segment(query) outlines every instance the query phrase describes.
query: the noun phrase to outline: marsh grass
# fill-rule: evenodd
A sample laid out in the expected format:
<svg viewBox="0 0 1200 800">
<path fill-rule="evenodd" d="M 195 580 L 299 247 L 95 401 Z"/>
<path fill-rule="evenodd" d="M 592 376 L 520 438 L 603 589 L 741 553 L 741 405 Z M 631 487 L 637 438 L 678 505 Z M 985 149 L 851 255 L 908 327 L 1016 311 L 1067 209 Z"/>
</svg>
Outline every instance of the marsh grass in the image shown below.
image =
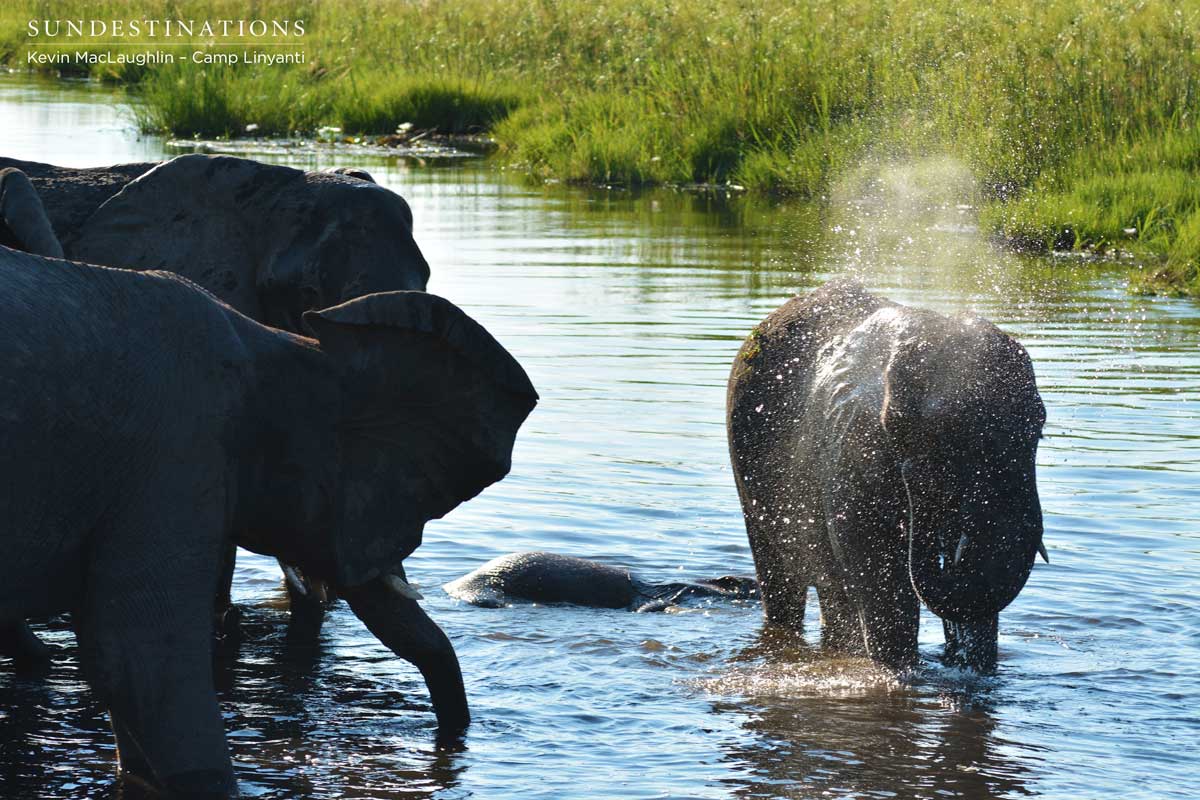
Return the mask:
<svg viewBox="0 0 1200 800">
<path fill-rule="evenodd" d="M 936 0 L 719 0 L 697 4 L 668 0 L 446 0 L 339 2 L 260 0 L 250 5 L 257 17 L 306 18 L 308 63 L 292 67 L 226 68 L 189 64 L 166 69 L 98 68 L 96 75 L 129 83 L 142 95 L 142 125 L 182 135 L 237 135 L 253 124 L 260 135 L 308 132 L 329 124 L 351 133 L 389 133 L 403 123 L 450 132 L 490 131 L 502 145 L 502 157 L 536 176 L 572 181 L 624 185 L 667 183 L 735 184 L 757 191 L 818 198 L 867 151 L 901 159 L 948 152 L 968 165 L 983 189 L 985 224 L 1026 245 L 1128 250 L 1167 265 L 1141 284 L 1195 285 L 1200 249 L 1197 185 L 1200 0 L 1148 3 L 1129 0 L 994 0 L 986 4 Z M 19 64 L 24 59 L 23 19 L 40 16 L 139 16 L 245 17 L 246 0 L 101 2 L 16 0 L 0 10 L 0 56 Z"/>
</svg>

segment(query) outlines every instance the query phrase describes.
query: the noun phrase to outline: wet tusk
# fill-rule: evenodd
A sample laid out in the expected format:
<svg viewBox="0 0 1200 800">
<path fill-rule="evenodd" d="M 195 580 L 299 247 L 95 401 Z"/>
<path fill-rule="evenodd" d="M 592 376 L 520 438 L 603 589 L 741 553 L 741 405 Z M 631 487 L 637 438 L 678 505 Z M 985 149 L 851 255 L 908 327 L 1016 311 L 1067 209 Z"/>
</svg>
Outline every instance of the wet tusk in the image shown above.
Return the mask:
<svg viewBox="0 0 1200 800">
<path fill-rule="evenodd" d="M 967 534 L 963 534 L 960 539 L 957 545 L 953 563 L 957 565 L 961 558 L 964 549 L 968 542 L 968 538 Z"/>
<path fill-rule="evenodd" d="M 388 574 L 383 579 L 386 585 L 393 591 L 403 596 L 413 600 L 419 600 L 423 599 L 423 595 L 403 579 L 398 576 L 393 574 Z"/>
<path fill-rule="evenodd" d="M 307 596 L 309 592 L 307 587 L 297 571 L 292 567 L 284 565 L 283 570 L 287 582 L 302 596 Z"/>
<path fill-rule="evenodd" d="M 1050 563 L 1047 551 L 1045 547 L 1044 542 L 1039 541 L 1038 546 L 1038 552 L 1046 563 Z"/>
</svg>

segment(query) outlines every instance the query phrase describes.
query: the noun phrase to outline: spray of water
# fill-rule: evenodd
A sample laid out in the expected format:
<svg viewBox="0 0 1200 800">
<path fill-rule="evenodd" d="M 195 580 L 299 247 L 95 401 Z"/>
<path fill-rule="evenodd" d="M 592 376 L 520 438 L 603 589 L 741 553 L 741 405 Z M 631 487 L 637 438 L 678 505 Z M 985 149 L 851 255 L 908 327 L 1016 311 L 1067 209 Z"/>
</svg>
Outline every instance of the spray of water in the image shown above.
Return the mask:
<svg viewBox="0 0 1200 800">
<path fill-rule="evenodd" d="M 1019 273 L 1014 255 L 992 242 L 980 229 L 976 216 L 981 196 L 977 182 L 967 165 L 951 156 L 907 160 L 867 158 L 836 183 L 830 197 L 831 266 L 837 272 L 857 279 L 870 286 L 965 299 L 970 306 L 974 298 L 1012 294 L 1016 288 L 1013 284 Z"/>
</svg>

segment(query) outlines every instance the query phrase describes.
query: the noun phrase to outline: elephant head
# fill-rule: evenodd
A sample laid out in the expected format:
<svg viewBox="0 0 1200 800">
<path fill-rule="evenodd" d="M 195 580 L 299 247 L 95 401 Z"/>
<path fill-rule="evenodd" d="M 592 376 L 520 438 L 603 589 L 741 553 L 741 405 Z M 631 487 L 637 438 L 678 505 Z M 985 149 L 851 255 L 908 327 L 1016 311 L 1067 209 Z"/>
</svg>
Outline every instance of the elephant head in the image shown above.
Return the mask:
<svg viewBox="0 0 1200 800">
<path fill-rule="evenodd" d="M 265 441 L 254 450 L 302 448 L 275 460 L 262 474 L 274 483 L 247 491 L 260 505 L 238 543 L 298 566 L 306 576 L 328 582 L 384 644 L 420 669 L 430 689 L 441 732 L 449 736 L 466 725 L 468 714 L 457 659 L 448 640 L 415 602 L 420 597 L 407 585 L 403 562 L 421 543 L 425 521 L 439 518 L 508 473 L 516 432 L 537 403 L 537 394 L 521 366 L 486 330 L 450 302 L 423 292 L 392 292 L 366 296 L 331 308 L 306 313 L 303 321 L 317 340 L 321 370 L 337 376 L 332 395 L 310 381 L 300 390 L 283 391 L 267 413 L 281 416 L 281 405 L 292 402 L 305 409 L 285 448 Z M 290 362 L 277 385 L 304 371 Z"/>
<path fill-rule="evenodd" d="M 340 533 L 332 553 L 338 587 L 359 585 L 396 567 L 419 545 L 424 521 L 438 518 L 508 473 L 516 431 L 537 402 L 537 395 L 522 367 L 485 329 L 451 303 L 437 296 L 418 292 L 393 292 L 367 296 L 324 310 L 306 312 L 304 321 L 338 369 L 343 389 L 338 438 L 342 488 L 336 526 Z"/>
<path fill-rule="evenodd" d="M 63 251 L 47 217 L 37 192 L 24 173 L 17 169 L 7 168 L 0 171 L 0 245 L 35 254 L 55 258 L 63 258 Z"/>
<path fill-rule="evenodd" d="M 402 197 L 356 174 L 309 172 L 227 156 L 184 155 L 154 167 L 109 199 L 83 224 L 73 242 L 71 256 L 76 260 L 135 269 L 162 269 L 186 276 L 251 318 L 277 328 L 300 332 L 303 311 L 329 307 L 370 293 L 403 290 L 425 290 L 430 269 L 412 235 L 413 214 Z"/>
<path fill-rule="evenodd" d="M 885 372 L 881 423 L 899 466 L 908 502 L 909 570 L 914 588 L 925 605 L 949 623 L 947 631 L 961 631 L 966 647 L 973 640 L 994 642 L 994 616 L 1017 596 L 1030 573 L 1035 555 L 1042 549 L 1042 518 L 1035 477 L 1036 452 L 1045 417 L 1030 358 L 1019 344 L 984 319 L 944 318 L 929 313 L 928 325 L 945 326 L 945 336 L 903 338 L 896 344 Z M 991 635 L 970 636 L 975 627 L 991 629 Z"/>
</svg>

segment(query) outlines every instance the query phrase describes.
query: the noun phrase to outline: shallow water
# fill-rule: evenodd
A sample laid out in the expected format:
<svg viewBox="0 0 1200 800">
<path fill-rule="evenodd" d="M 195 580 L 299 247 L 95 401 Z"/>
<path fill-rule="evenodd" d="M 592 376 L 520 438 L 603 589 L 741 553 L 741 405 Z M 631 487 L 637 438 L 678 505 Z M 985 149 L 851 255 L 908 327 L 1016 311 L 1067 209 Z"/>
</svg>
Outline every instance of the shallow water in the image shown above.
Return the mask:
<svg viewBox="0 0 1200 800">
<path fill-rule="evenodd" d="M 512 476 L 429 528 L 408 570 L 462 658 L 475 718 L 464 753 L 441 753 L 432 748 L 432 718 L 419 677 L 375 642 L 345 608 L 332 613 L 315 647 L 288 642 L 274 562 L 243 554 L 234 591 L 248 609 L 246 639 L 236 661 L 222 669 L 222 705 L 244 793 L 261 798 L 540 797 L 1194 797 L 1200 794 L 1200 603 L 1197 599 L 1200 444 L 1200 305 L 1125 295 L 1120 270 L 1073 260 L 1024 260 L 995 251 L 979 237 L 959 190 L 967 177 L 948 162 L 869 170 L 834 193 L 828 213 L 742 198 L 532 187 L 480 161 L 431 162 L 354 159 L 411 201 L 420 243 L 434 270 L 430 289 L 461 304 L 523 361 L 543 400 L 520 435 Z M 941 310 L 975 309 L 1020 337 L 1034 358 L 1049 419 L 1038 462 L 1051 564 L 1038 563 L 1023 594 L 1001 616 L 1001 667 L 987 680 L 934 665 L 942 633 L 935 617 L 922 620 L 922 648 L 931 663 L 903 684 L 861 662 L 818 658 L 804 640 L 767 662 L 757 604 L 724 604 L 665 615 L 525 606 L 493 611 L 461 606 L 437 587 L 497 555 L 519 549 L 550 549 L 626 565 L 651 580 L 753 571 L 726 454 L 722 403 L 729 364 L 747 330 L 790 295 L 837 272 L 852 272 L 896 299 Z M 67 650 L 44 687 L 0 674 L 0 797 L 80 798 L 112 795 L 112 739 Z M 109 91 L 85 84 L 60 85 L 0 77 L 0 154 L 80 166 L 164 157 L 162 141 L 137 137 Z M 307 155 L 290 163 L 327 167 L 326 157 Z M 69 648 L 71 635 L 55 629 L 47 636 Z"/>
</svg>

